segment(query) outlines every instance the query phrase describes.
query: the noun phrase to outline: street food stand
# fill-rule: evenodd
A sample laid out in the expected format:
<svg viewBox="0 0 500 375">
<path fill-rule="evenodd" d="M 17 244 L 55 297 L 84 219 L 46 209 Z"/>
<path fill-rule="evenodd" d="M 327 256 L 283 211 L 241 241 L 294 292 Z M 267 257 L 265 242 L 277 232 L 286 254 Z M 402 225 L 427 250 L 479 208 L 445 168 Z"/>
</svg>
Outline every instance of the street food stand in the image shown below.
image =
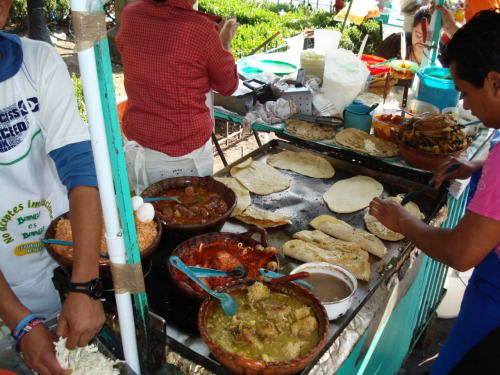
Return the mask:
<svg viewBox="0 0 500 375">
<path fill-rule="evenodd" d="M 388 252 L 382 259 L 371 258 L 371 276 L 369 282 L 360 282 L 351 309 L 343 316 L 330 322 L 328 342 L 301 374 L 382 374 L 395 373 L 423 331 L 442 297 L 446 267 L 426 256 L 410 242 L 403 240 L 387 244 Z M 131 288 L 121 296 L 109 295 L 105 304 L 108 320 L 99 338 L 117 357 L 132 357 L 132 369 L 139 372 L 133 351 L 135 346 L 124 331 L 134 332 L 134 323 L 130 324 L 130 312 L 124 299 L 134 298 L 135 322 L 138 328 L 141 369 L 151 369 L 145 362 L 160 361 L 155 367 L 174 373 L 178 371 L 188 374 L 231 374 L 214 359 L 197 331 L 197 315 L 199 304 L 178 291 L 169 279 L 166 268 L 169 255 L 176 245 L 166 236 L 159 247 L 143 265 L 145 289 Z M 286 171 L 282 171 L 292 182 L 290 189 L 266 196 L 252 196 L 253 205 L 269 210 L 276 210 L 291 217 L 292 224 L 268 230 L 269 244 L 278 248 L 295 232 L 306 229 L 313 218 L 323 214 L 332 215 L 322 200 L 322 193 L 337 180 L 359 174 L 371 176 L 383 184 L 385 197 L 417 190 L 428 183 L 433 173 L 410 167 L 400 158 L 383 159 L 374 157 L 341 147 L 333 142 L 302 140 L 280 128 L 275 139 L 216 173 L 219 178 L 228 176 L 231 167 L 250 157 L 263 162 L 271 155 L 283 150 L 304 151 L 320 155 L 329 161 L 337 171 L 331 179 L 314 179 Z M 137 251 L 129 242 L 134 242 L 128 198 L 128 186 L 124 169 L 116 106 L 109 79 L 111 75 L 106 47 L 102 42 L 95 49 L 101 96 L 103 118 L 94 119 L 89 116 L 92 128 L 94 122 L 106 122 L 114 181 L 125 239 L 128 263 L 140 263 Z M 444 187 L 438 190 L 430 190 L 416 200 L 430 225 L 454 227 L 464 212 L 468 187 L 455 199 Z M 473 159 L 482 157 L 489 144 L 491 133 L 487 128 L 478 132 L 468 150 L 468 158 Z M 335 215 L 357 227 L 362 228 L 365 209 L 359 212 Z M 249 226 L 231 218 L 222 228 L 223 232 L 241 233 L 249 230 Z M 282 273 L 288 273 L 300 263 L 281 255 Z M 121 263 L 122 256 L 110 250 L 112 262 Z M 120 249 L 122 239 L 106 235 Z"/>
</svg>

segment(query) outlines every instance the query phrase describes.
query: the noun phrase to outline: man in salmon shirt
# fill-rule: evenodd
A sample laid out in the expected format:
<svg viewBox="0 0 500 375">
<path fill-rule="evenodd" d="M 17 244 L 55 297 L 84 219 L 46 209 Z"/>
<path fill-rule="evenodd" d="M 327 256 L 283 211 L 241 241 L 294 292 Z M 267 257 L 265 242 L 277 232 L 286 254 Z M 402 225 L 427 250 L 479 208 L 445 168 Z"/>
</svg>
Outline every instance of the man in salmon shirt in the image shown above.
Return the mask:
<svg viewBox="0 0 500 375">
<path fill-rule="evenodd" d="M 434 177 L 437 187 L 445 180 L 469 178 L 475 170 L 482 167 L 482 173 L 475 193 L 468 205 L 464 215 L 453 229 L 431 227 L 410 214 L 397 202 L 375 198 L 370 204 L 369 212 L 388 228 L 405 236 L 427 255 L 459 271 L 474 270 L 466 288 L 458 316 L 449 336 L 431 370 L 431 375 L 458 374 L 497 374 L 500 340 L 500 143 L 490 150 L 486 160 L 469 160 L 461 158 L 452 158 L 440 165 Z M 463 107 L 470 110 L 487 128 L 500 129 L 500 14 L 490 10 L 480 12 L 456 32 L 443 53 L 443 63 L 449 67 L 456 87 L 463 95 Z M 460 168 L 446 174 L 447 168 L 458 163 Z"/>
</svg>

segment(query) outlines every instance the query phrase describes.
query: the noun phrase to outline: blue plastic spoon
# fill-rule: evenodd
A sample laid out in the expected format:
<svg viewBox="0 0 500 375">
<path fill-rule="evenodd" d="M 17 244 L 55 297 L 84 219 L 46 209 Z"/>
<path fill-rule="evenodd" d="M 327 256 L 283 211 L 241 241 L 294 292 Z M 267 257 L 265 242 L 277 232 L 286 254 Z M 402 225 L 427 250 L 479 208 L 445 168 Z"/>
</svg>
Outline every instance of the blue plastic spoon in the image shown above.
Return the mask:
<svg viewBox="0 0 500 375">
<path fill-rule="evenodd" d="M 223 276 L 232 277 L 239 279 L 244 278 L 247 274 L 247 268 L 242 265 L 237 265 L 233 270 L 229 271 L 225 271 L 213 269 L 199 267 L 195 267 L 187 266 L 197 277 L 219 277 Z"/>
<path fill-rule="evenodd" d="M 194 281 L 198 285 L 204 290 L 215 298 L 219 299 L 223 310 L 226 315 L 234 315 L 238 308 L 236 300 L 232 296 L 227 293 L 219 293 L 215 292 L 209 288 L 202 282 L 198 278 L 190 268 L 183 263 L 181 259 L 176 256 L 171 256 L 169 261 L 171 265 L 175 267 L 184 273 Z"/>
</svg>

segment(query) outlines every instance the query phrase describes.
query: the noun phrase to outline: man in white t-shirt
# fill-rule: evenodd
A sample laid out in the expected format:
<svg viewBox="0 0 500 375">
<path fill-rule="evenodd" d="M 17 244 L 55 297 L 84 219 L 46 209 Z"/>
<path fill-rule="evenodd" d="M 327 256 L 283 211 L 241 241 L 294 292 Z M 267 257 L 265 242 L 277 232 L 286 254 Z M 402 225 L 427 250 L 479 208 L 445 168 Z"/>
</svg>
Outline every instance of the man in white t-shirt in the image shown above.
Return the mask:
<svg viewBox="0 0 500 375">
<path fill-rule="evenodd" d="M 67 347 L 84 346 L 98 333 L 105 319 L 99 291 L 102 284 L 99 278 L 98 264 L 102 221 L 102 215 L 88 128 L 79 115 L 72 84 L 66 66 L 53 47 L 46 43 L 20 38 L 13 34 L 0 33 L 0 182 L 3 190 L 0 204 L 0 318 L 12 331 L 12 335 L 19 344 L 26 365 L 42 375 L 57 375 L 70 373 L 61 368 L 55 357 L 53 343 L 58 336 L 67 337 Z M 53 270 L 57 266 L 40 241 L 51 221 L 70 209 L 74 244 L 74 265 L 72 271 L 70 289 L 63 307 L 52 282 Z M 0 0 L 0 28 L 4 27 L 12 0 Z M 60 313 L 55 335 L 43 323 L 44 319 L 55 317 Z"/>
</svg>

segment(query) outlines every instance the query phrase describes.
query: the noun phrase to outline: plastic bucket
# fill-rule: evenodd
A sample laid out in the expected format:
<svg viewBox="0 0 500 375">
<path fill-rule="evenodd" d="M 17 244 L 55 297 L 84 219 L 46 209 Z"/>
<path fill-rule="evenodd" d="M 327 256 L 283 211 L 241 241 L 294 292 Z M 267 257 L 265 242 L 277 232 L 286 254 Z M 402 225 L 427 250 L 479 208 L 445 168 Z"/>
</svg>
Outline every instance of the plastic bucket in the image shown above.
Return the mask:
<svg viewBox="0 0 500 375">
<path fill-rule="evenodd" d="M 456 107 L 458 103 L 460 93 L 456 90 L 448 68 L 438 67 L 430 67 L 419 70 L 416 74 L 419 80 L 416 99 L 435 105 L 440 111 L 448 107 Z"/>
<path fill-rule="evenodd" d="M 340 41 L 341 35 L 339 31 L 335 30 L 319 29 L 314 29 L 314 49 L 325 52 L 331 50 L 337 49 Z"/>
</svg>

